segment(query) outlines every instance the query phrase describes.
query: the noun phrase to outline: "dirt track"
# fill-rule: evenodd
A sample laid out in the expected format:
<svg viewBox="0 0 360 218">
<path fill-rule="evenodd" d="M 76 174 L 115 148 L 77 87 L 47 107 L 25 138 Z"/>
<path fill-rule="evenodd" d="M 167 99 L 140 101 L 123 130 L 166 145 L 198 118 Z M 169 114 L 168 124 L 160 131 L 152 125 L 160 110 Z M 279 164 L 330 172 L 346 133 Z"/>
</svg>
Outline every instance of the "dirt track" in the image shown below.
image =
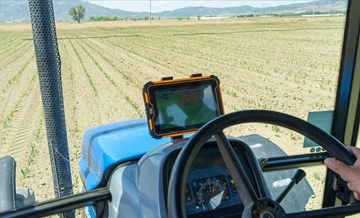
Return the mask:
<svg viewBox="0 0 360 218">
<path fill-rule="evenodd" d="M 77 176 L 82 134 L 87 129 L 95 125 L 140 117 L 144 116 L 141 88 L 149 80 L 158 80 L 163 76 L 186 77 L 193 73 L 214 74 L 220 78 L 223 90 L 226 112 L 254 108 L 278 110 L 306 119 L 308 111 L 332 110 L 335 98 L 344 22 L 343 18 L 309 20 L 303 19 L 230 19 L 214 21 L 154 21 L 151 29 L 147 28 L 147 23 L 140 21 L 97 22 L 77 24 L 73 23 L 57 23 L 62 69 L 63 89 L 70 158 L 75 193 L 77 190 Z M 1 133 L 0 154 L 14 156 L 17 162 L 17 184 L 21 186 L 29 186 L 35 191 L 37 200 L 41 201 L 50 199 L 54 197 L 46 136 L 41 106 L 39 85 L 32 41 L 29 24 L 0 24 L 0 106 Z M 244 134 L 259 133 L 278 144 L 289 155 L 309 152 L 309 149 L 302 149 L 303 138 L 288 130 L 272 125 L 259 124 L 228 129 L 230 135 L 239 136 Z M 316 183 L 320 191 L 324 175 L 324 168 L 308 169 L 308 179 L 312 183 Z M 323 196 L 316 189 L 316 197 L 307 208 L 316 208 L 318 199 Z"/>
</svg>

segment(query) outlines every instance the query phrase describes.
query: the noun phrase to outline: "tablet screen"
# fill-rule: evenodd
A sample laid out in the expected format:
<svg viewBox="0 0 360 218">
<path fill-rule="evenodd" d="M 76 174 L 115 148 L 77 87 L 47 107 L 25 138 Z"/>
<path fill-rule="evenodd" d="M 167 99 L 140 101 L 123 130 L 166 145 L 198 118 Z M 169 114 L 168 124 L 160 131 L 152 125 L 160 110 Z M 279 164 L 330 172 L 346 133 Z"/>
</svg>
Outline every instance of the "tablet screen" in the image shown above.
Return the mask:
<svg viewBox="0 0 360 218">
<path fill-rule="evenodd" d="M 166 82 L 149 82 L 144 88 L 145 96 L 149 96 L 145 101 L 150 131 L 149 133 L 156 137 L 160 137 L 172 136 L 178 134 L 184 134 L 195 131 L 203 125 L 218 116 L 223 114 L 221 94 L 220 93 L 219 80 L 215 77 L 203 77 L 199 78 L 186 80 L 182 79 L 181 81 L 173 80 Z"/>
<path fill-rule="evenodd" d="M 219 115 L 214 93 L 210 84 L 200 84 L 187 87 L 169 88 L 155 91 L 155 96 L 158 114 L 157 118 L 155 121 L 155 125 L 160 127 L 161 130 L 177 127 L 186 128 L 193 128 L 198 125 L 206 123 Z"/>
</svg>

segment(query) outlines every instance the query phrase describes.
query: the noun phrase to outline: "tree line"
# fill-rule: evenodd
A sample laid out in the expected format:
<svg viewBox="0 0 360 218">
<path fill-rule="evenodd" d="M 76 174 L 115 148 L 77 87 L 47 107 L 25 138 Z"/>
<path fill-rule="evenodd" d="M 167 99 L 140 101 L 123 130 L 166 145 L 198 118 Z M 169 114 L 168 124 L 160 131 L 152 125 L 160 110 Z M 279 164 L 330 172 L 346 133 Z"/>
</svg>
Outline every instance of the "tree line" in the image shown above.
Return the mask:
<svg viewBox="0 0 360 218">
<path fill-rule="evenodd" d="M 80 4 L 76 6 L 70 8 L 69 13 L 73 20 L 78 22 L 79 24 L 84 18 L 86 9 Z M 90 17 L 90 21 L 114 21 L 119 20 L 116 16 L 112 17 L 104 16 L 97 17 L 97 16 L 95 17 Z M 130 20 L 148 20 L 150 19 L 147 15 L 143 17 L 145 18 L 139 18 L 137 19 L 133 18 Z M 200 20 L 202 16 L 198 15 L 197 15 L 197 19 Z M 181 17 L 176 18 L 179 20 L 180 20 L 184 19 Z M 188 20 L 191 18 L 189 17 L 184 18 Z M 124 20 L 128 20 L 127 16 Z M 150 18 L 154 21 L 154 17 Z M 158 20 L 160 20 L 160 17 L 158 17 Z M 119 19 L 122 20 L 124 19 Z"/>
</svg>

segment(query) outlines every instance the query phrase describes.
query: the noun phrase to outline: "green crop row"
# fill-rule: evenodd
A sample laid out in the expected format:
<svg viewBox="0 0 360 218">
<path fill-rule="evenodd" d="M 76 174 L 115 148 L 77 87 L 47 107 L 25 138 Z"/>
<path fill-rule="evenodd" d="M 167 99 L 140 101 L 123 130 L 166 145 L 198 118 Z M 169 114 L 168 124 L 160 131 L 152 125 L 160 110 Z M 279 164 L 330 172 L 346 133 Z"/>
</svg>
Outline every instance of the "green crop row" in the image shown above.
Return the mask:
<svg viewBox="0 0 360 218">
<path fill-rule="evenodd" d="M 6 128 L 9 122 L 13 119 L 13 114 L 14 116 L 15 111 L 17 111 L 19 107 L 22 102 L 23 98 L 28 94 L 30 89 L 32 88 L 32 84 L 34 81 L 37 74 L 37 71 L 32 77 L 29 84 L 26 89 L 22 94 L 20 98 L 18 99 L 10 113 L 4 117 L 1 123 L 2 123 L 5 128 Z"/>
<path fill-rule="evenodd" d="M 73 44 L 69 38 L 68 40 L 77 56 L 82 66 L 84 72 L 87 78 L 90 85 L 95 93 L 96 95 L 97 91 L 97 90 L 95 86 L 92 81 L 91 77 L 88 73 L 81 58 Z"/>
<path fill-rule="evenodd" d="M 5 91 L 5 89 L 9 87 L 13 82 L 15 82 L 18 77 L 22 74 L 25 69 L 34 58 L 35 57 L 35 53 L 30 59 L 29 61 L 25 63 L 25 64 L 13 77 L 8 80 L 8 82 L 3 90 L 4 93 Z"/>
<path fill-rule="evenodd" d="M 79 45 L 92 60 L 98 68 L 104 75 L 107 79 L 113 86 L 119 90 L 120 94 L 124 96 L 125 100 L 134 108 L 140 117 L 143 117 L 143 113 L 142 112 L 139 108 L 139 107 L 135 102 L 131 100 L 129 96 L 125 94 L 122 90 L 116 83 L 103 69 L 90 53 L 80 44 Z"/>
<path fill-rule="evenodd" d="M 36 149 L 37 145 L 38 144 L 41 137 L 41 135 L 40 137 L 41 131 L 44 125 L 43 112 L 38 123 L 38 128 L 34 131 L 33 136 L 33 140 L 30 144 L 30 150 L 29 155 L 28 155 L 26 160 L 25 161 L 25 166 L 22 167 L 20 171 L 23 177 L 24 179 L 31 170 L 30 169 L 31 164 L 34 162 L 34 157 L 36 153 Z"/>
<path fill-rule="evenodd" d="M 25 47 L 25 46 L 31 44 L 27 42 L 27 43 L 20 44 L 22 45 L 15 49 L 10 49 L 7 51 L 12 51 L 6 54 L 6 52 L 2 53 L 5 54 L 4 57 L 0 58 L 0 62 L 5 60 L 5 59 L 9 57 L 13 54 L 14 54 L 20 50 L 21 49 Z M 10 61 L 13 62 L 20 56 L 24 54 L 25 53 L 21 53 L 19 54 L 12 60 Z M 28 49 L 26 49 L 27 51 L 30 47 L 30 45 Z"/>
</svg>

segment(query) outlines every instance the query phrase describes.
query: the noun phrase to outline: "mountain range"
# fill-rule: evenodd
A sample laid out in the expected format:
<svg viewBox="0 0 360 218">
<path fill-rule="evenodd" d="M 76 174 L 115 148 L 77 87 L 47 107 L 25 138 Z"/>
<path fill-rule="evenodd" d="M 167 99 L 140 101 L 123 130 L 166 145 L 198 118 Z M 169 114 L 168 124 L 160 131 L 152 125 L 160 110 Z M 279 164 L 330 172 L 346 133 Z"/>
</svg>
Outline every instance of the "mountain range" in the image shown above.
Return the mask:
<svg viewBox="0 0 360 218">
<path fill-rule="evenodd" d="M 282 5 L 274 7 L 268 7 L 264 8 L 247 6 L 229 7 L 222 8 L 200 7 L 187 7 L 175 10 L 152 13 L 152 15 L 155 19 L 159 18 L 195 17 L 199 15 L 203 17 L 210 16 L 231 17 L 231 16 L 255 14 L 285 14 L 296 13 L 313 12 L 314 2 L 306 2 L 287 5 Z M 88 20 L 92 17 L 99 17 L 104 16 L 111 17 L 115 16 L 120 19 L 133 19 L 143 18 L 150 14 L 147 12 L 134 12 L 117 9 L 111 9 L 93 4 L 89 2 L 77 0 L 71 1 L 66 1 L 57 0 L 53 1 L 55 17 L 56 21 L 71 21 L 71 18 L 68 14 L 70 7 L 82 4 L 86 9 L 84 20 Z M 0 1 L 0 22 L 30 22 L 28 3 L 27 1 Z M 319 1 L 315 1 L 315 11 L 323 12 L 332 11 L 346 11 L 347 5 L 347 0 L 321 0 Z"/>
</svg>

